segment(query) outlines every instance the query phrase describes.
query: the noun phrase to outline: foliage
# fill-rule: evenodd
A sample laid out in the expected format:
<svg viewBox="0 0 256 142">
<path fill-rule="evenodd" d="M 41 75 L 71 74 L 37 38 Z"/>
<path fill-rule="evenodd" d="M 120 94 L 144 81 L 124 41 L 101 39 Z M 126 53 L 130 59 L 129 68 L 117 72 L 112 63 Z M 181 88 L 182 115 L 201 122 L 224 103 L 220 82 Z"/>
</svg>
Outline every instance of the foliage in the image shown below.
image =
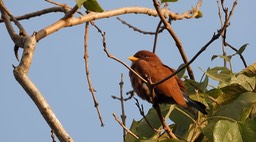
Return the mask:
<svg viewBox="0 0 256 142">
<path fill-rule="evenodd" d="M 100 5 L 97 1 L 98 0 L 76 0 L 78 8 L 79 7 L 80 9 L 81 5 L 85 6 L 83 7 L 90 11 L 95 12 L 103 12 L 104 11 Z"/>
<path fill-rule="evenodd" d="M 198 117 L 188 113 L 181 109 L 173 105 L 161 105 L 162 115 L 172 122 L 170 126 L 175 135 L 182 141 L 213 141 L 217 142 L 222 141 L 252 141 L 256 139 L 256 107 L 255 78 L 256 70 L 255 72 L 256 64 L 253 64 L 242 71 L 238 73 L 234 73 L 225 67 L 219 67 L 209 68 L 205 73 L 204 81 L 198 82 L 192 80 L 186 79 L 185 83 L 191 98 L 198 99 L 206 105 L 208 110 L 208 116 L 199 114 Z M 126 139 L 127 142 L 174 142 L 180 140 L 169 139 L 166 134 L 158 133 L 149 127 L 144 118 L 138 121 L 133 121 L 130 130 L 137 135 L 141 139 L 137 140 L 129 134 L 127 134 Z M 155 111 L 152 107 L 147 114 L 146 117 L 154 128 L 160 129 L 162 128 L 157 116 Z M 209 78 L 218 81 L 217 87 L 209 89 L 208 84 Z M 196 94 L 195 90 L 198 90 Z"/>
</svg>

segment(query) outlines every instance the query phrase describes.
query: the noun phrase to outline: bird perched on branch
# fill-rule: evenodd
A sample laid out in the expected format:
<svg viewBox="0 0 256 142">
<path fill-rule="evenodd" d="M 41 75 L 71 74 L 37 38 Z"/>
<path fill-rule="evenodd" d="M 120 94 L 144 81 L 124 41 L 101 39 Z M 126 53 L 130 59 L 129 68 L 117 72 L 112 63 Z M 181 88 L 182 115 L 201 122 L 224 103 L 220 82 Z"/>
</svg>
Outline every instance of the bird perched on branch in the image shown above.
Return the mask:
<svg viewBox="0 0 256 142">
<path fill-rule="evenodd" d="M 151 87 L 131 71 L 129 73 L 131 84 L 135 92 L 137 93 L 139 97 L 151 103 L 175 103 L 189 110 L 192 108 L 194 108 L 198 110 L 204 114 L 207 114 L 206 110 L 206 106 L 200 102 L 192 100 L 188 97 L 187 92 L 182 80 L 176 75 L 175 76 L 156 86 L 152 89 L 149 88 Z M 137 52 L 134 56 L 128 57 L 132 62 L 131 68 L 143 78 L 148 82 L 155 83 L 163 79 L 172 74 L 175 70 L 163 64 L 157 55 L 149 51 L 143 50 Z"/>
</svg>

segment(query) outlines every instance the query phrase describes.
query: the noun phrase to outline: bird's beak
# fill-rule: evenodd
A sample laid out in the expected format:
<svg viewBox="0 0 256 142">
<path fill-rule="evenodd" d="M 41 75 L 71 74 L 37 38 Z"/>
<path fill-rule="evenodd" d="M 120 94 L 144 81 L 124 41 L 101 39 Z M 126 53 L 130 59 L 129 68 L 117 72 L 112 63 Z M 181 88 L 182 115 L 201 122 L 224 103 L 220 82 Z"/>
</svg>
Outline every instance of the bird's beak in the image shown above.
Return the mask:
<svg viewBox="0 0 256 142">
<path fill-rule="evenodd" d="M 127 58 L 133 62 L 137 61 L 138 59 L 139 61 L 139 58 L 132 56 L 131 56 Z"/>
</svg>

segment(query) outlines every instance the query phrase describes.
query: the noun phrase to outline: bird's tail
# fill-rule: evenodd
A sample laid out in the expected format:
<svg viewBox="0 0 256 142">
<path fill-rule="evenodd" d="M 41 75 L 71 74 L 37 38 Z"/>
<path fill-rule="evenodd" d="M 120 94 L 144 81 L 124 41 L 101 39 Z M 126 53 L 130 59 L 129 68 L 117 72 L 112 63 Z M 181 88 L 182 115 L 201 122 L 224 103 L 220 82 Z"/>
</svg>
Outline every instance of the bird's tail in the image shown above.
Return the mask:
<svg viewBox="0 0 256 142">
<path fill-rule="evenodd" d="M 194 108 L 198 110 L 204 114 L 207 114 L 206 110 L 206 106 L 202 103 L 197 101 L 195 101 L 191 99 L 185 94 L 183 94 L 184 99 L 185 99 L 188 106 Z"/>
</svg>

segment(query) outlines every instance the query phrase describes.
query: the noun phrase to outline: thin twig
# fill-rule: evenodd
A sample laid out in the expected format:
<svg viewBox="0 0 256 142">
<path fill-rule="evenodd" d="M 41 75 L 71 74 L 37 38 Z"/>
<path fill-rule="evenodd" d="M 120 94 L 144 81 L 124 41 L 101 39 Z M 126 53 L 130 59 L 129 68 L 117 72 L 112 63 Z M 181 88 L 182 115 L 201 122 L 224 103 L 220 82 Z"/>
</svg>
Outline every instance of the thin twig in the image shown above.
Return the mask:
<svg viewBox="0 0 256 142">
<path fill-rule="evenodd" d="M 52 8 L 48 8 L 44 9 L 34 12 L 19 16 L 16 16 L 15 19 L 20 20 L 18 21 L 28 19 L 40 16 L 46 14 L 54 12 L 65 12 L 65 10 L 61 7 L 50 7 Z M 2 19 L 0 19 L 0 23 L 4 22 L 4 20 Z"/>
<path fill-rule="evenodd" d="M 72 7 L 66 4 L 55 2 L 51 0 L 44 0 L 50 3 L 58 6 L 64 9 L 64 13 L 65 13 L 69 12 L 67 11 L 73 8 Z M 78 14 L 83 15 L 84 15 L 82 12 L 78 11 L 77 12 Z"/>
<path fill-rule="evenodd" d="M 159 31 L 160 33 L 160 28 L 162 24 L 162 23 L 161 19 L 156 29 L 154 40 L 153 51 L 151 52 L 155 53 L 156 49 L 157 42 L 158 36 Z M 163 27 L 162 29 L 164 29 Z"/>
<path fill-rule="evenodd" d="M 153 0 L 154 6 L 161 20 L 165 26 L 167 30 L 174 40 L 181 56 L 185 64 L 189 63 L 187 58 L 181 42 L 169 23 L 168 22 L 165 18 L 165 17 L 162 12 L 160 8 L 160 4 L 159 4 L 158 0 Z M 188 73 L 190 78 L 193 80 L 195 79 L 194 76 L 192 68 L 188 64 L 187 69 Z M 202 0 L 199 0 L 198 4 L 196 5 L 200 6 L 202 2 Z"/>
<path fill-rule="evenodd" d="M 94 102 L 94 105 L 97 111 L 101 125 L 102 126 L 104 126 L 104 123 L 100 112 L 99 105 L 97 101 L 96 97 L 94 93 L 95 91 L 93 87 L 91 82 L 89 73 L 88 58 L 88 45 L 89 29 L 89 22 L 87 22 L 85 26 L 85 30 L 84 43 L 84 55 L 85 63 L 86 77 L 88 82 L 89 88 L 90 91 Z"/>
<path fill-rule="evenodd" d="M 154 103 L 153 106 L 155 109 L 161 122 L 163 126 L 163 127 L 167 133 L 170 138 L 178 139 L 172 131 L 166 122 L 162 115 L 161 110 L 158 103 Z"/>
<path fill-rule="evenodd" d="M 98 27 L 94 24 L 93 25 L 98 31 L 101 35 L 103 39 L 103 48 L 105 52 L 108 57 L 115 60 L 123 65 L 131 71 L 139 78 L 144 82 L 147 83 L 147 81 L 136 72 L 125 63 L 108 52 L 107 48 L 106 37 L 105 32 L 104 32 Z"/>
<path fill-rule="evenodd" d="M 242 54 L 240 53 L 237 54 L 240 56 L 240 57 L 243 63 L 245 68 L 247 67 L 247 64 Z M 225 44 L 233 50 L 237 52 L 238 50 L 230 44 L 226 42 Z"/>
<path fill-rule="evenodd" d="M 52 142 L 56 142 L 55 137 L 54 131 L 52 130 L 51 129 L 51 134 Z"/>
<path fill-rule="evenodd" d="M 223 27 L 219 30 L 218 31 L 216 35 L 214 32 L 214 34 L 210 40 L 199 50 L 193 58 L 182 67 L 178 69 L 173 73 L 167 77 L 151 85 L 155 86 L 160 84 L 174 76 L 185 68 L 193 62 L 194 62 L 194 61 L 202 52 L 206 50 L 208 46 L 220 37 L 225 29 L 227 28 L 232 15 L 235 8 L 237 4 L 237 0 L 233 3 L 233 5 L 232 10 L 231 10 L 229 15 L 225 22 L 224 23 Z"/>
<path fill-rule="evenodd" d="M 137 139 L 138 139 L 140 138 L 131 131 L 124 125 L 123 124 L 115 114 L 114 112 L 113 115 L 115 119 L 120 125 L 122 127 L 126 130 L 126 132 L 130 134 Z"/>
<path fill-rule="evenodd" d="M 121 74 L 121 79 L 119 84 L 120 86 L 120 99 L 122 112 L 121 116 L 122 122 L 124 125 L 125 127 L 126 125 L 126 118 L 124 106 L 124 102 L 123 91 L 124 80 L 123 82 L 124 78 L 123 80 L 123 74 Z M 123 129 L 123 142 L 125 142 L 125 140 L 126 132 L 124 128 Z"/>
<path fill-rule="evenodd" d="M 2 5 L 1 8 L 2 9 L 7 13 L 10 18 L 15 24 L 19 29 L 22 34 L 22 35 L 27 36 L 28 36 L 28 34 L 24 28 L 20 23 L 11 13 L 5 6 L 6 5 Z"/>
<path fill-rule="evenodd" d="M 140 113 L 143 117 L 146 122 L 152 130 L 156 131 L 158 133 L 162 131 L 160 130 L 159 130 L 153 127 L 146 117 L 144 112 L 144 108 L 142 104 L 141 106 L 137 98 L 133 97 L 135 99 L 136 103 L 135 103 L 137 107 L 138 108 Z"/>
<path fill-rule="evenodd" d="M 226 38 L 226 29 L 221 36 L 222 36 L 222 52 L 223 56 L 226 56 L 225 42 Z M 217 1 L 218 7 L 218 13 L 220 21 L 221 27 L 223 27 L 222 12 L 219 10 L 221 9 L 220 6 L 221 6 L 219 1 Z M 226 63 L 227 64 L 225 59 L 223 59 L 224 65 L 224 67 L 226 67 Z M 225 17 L 227 17 L 227 10 L 225 10 L 224 13 L 225 13 Z M 222 5 L 222 9 L 224 10 L 223 3 Z"/>
<path fill-rule="evenodd" d="M 117 16 L 117 20 L 118 20 L 123 24 L 129 27 L 130 28 L 134 29 L 133 30 L 146 35 L 155 35 L 156 33 L 157 32 L 152 32 L 144 31 L 130 24 L 118 17 Z M 158 31 L 159 33 L 163 31 L 164 29 L 165 28 L 160 28 L 162 29 Z"/>
</svg>

